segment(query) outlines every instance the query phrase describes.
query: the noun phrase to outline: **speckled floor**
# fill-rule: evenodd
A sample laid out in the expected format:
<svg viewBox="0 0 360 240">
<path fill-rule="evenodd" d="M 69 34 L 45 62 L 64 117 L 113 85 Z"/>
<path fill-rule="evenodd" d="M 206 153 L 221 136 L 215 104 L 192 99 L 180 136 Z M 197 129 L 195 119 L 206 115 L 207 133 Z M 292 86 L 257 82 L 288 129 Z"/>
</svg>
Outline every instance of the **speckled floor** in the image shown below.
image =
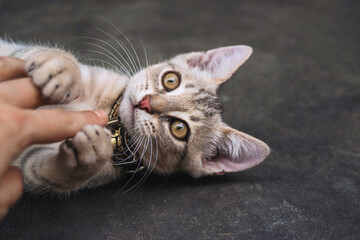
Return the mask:
<svg viewBox="0 0 360 240">
<path fill-rule="evenodd" d="M 272 149 L 272 154 L 264 163 L 248 171 L 219 177 L 195 179 L 185 176 L 158 177 L 153 175 L 136 191 L 113 198 L 123 183 L 119 182 L 94 190 L 85 191 L 66 200 L 25 195 L 0 225 L 0 239 L 226 239 L 360 239 L 360 12 L 360 3 L 354 0 L 276 1 L 254 0 L 240 1 L 187 1 L 117 1 L 113 0 L 95 1 L 30 1 L 0 0 L 0 34 L 7 34 L 18 40 L 41 40 L 65 43 L 72 48 L 79 49 L 79 37 L 105 37 L 96 27 L 115 33 L 115 29 L 98 17 L 104 17 L 120 28 L 141 52 L 141 41 L 145 45 L 152 63 L 183 52 L 208 49 L 231 44 L 246 44 L 254 47 L 254 54 L 222 89 L 222 99 L 225 109 L 224 118 L 232 126 L 268 142 Z"/>
</svg>

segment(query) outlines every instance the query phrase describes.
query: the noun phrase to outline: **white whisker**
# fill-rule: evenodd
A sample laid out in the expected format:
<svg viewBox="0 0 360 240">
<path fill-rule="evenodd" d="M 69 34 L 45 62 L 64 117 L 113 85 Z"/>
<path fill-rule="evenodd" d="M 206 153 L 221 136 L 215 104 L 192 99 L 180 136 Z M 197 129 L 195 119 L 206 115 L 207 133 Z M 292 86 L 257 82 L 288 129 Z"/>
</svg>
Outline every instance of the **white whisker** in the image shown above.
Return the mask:
<svg viewBox="0 0 360 240">
<path fill-rule="evenodd" d="M 134 172 L 131 176 L 130 178 L 120 190 L 115 193 L 113 197 L 114 197 L 121 193 L 131 181 L 136 174 L 141 164 L 141 158 L 140 159 L 140 160 L 135 171 Z M 143 156 L 144 152 L 145 151 L 143 151 L 141 156 Z M 145 137 L 142 138 L 145 139 Z"/>
<path fill-rule="evenodd" d="M 129 151 L 132 151 L 132 147 L 140 141 L 141 137 L 142 137 L 140 133 L 136 134 L 138 135 L 134 141 L 131 141 L 132 143 L 126 151 L 123 151 L 117 154 L 113 154 L 115 155 L 113 156 L 122 155 Z"/>
<path fill-rule="evenodd" d="M 141 146 L 142 142 L 141 142 L 129 156 L 124 159 L 118 157 L 116 156 L 120 154 L 115 154 L 113 155 L 122 161 L 120 162 L 123 162 L 129 159 L 135 155 Z"/>
<path fill-rule="evenodd" d="M 142 44 L 144 52 L 145 59 L 146 69 L 149 65 L 148 58 L 146 49 L 143 43 Z"/>
<path fill-rule="evenodd" d="M 120 39 L 116 38 L 117 37 L 110 33 L 109 33 L 97 28 L 98 31 L 100 31 L 105 34 L 113 40 L 120 46 L 127 56 L 130 61 L 131 64 L 133 68 L 134 72 L 138 72 L 139 70 L 139 69 L 136 65 L 135 59 L 134 58 L 131 54 L 131 53 L 127 48 L 122 42 Z"/>
<path fill-rule="evenodd" d="M 121 193 L 125 188 L 131 181 L 134 176 L 135 176 L 140 165 L 140 161 L 141 162 L 143 157 L 147 150 L 149 143 L 149 142 L 151 138 L 148 136 L 146 140 L 147 140 L 145 144 L 146 145 L 143 150 L 141 156 L 139 157 L 139 161 L 140 160 L 136 170 L 132 175 L 125 185 L 115 194 L 117 194 Z M 125 193 L 131 190 L 132 189 L 134 188 L 132 187 L 129 189 L 128 189 L 122 193 Z"/>
<path fill-rule="evenodd" d="M 132 76 L 131 75 L 129 71 L 119 59 L 110 51 L 104 47 L 101 46 L 93 43 L 85 42 L 83 43 L 89 45 L 94 46 L 103 50 L 109 53 L 112 57 L 111 59 L 122 67 L 127 74 L 128 76 Z M 82 50 L 84 51 L 88 51 L 97 53 L 101 53 L 109 58 L 110 58 L 110 56 L 106 54 L 99 51 L 91 50 Z"/>
<path fill-rule="evenodd" d="M 125 191 L 124 193 L 126 193 L 130 191 L 136 187 L 141 185 L 147 177 L 145 176 L 148 176 L 149 167 L 151 166 L 152 158 L 152 140 L 151 136 L 147 137 L 149 138 L 151 147 L 150 148 L 150 153 L 149 166 L 146 171 L 142 178 L 135 184 L 130 188 Z M 146 150 L 147 152 L 147 147 Z"/>
<path fill-rule="evenodd" d="M 124 69 L 124 67 L 118 64 L 113 58 L 102 52 L 94 50 L 80 50 L 83 51 L 95 53 L 106 56 L 107 57 L 112 60 L 115 64 L 116 64 L 120 67 L 119 71 L 121 68 L 121 74 L 123 74 L 130 78 L 131 78 L 131 74 L 126 70 L 128 69 Z"/>
<path fill-rule="evenodd" d="M 116 52 L 119 56 L 126 64 L 129 68 L 129 70 L 133 73 L 131 74 L 135 74 L 134 70 L 132 68 L 129 64 L 116 48 L 115 48 L 110 44 L 107 42 L 103 40 L 91 37 L 82 37 L 84 38 L 97 41 L 101 42 L 106 45 L 108 46 Z M 136 72 L 136 69 L 135 70 Z"/>
<path fill-rule="evenodd" d="M 112 26 L 124 37 L 131 47 L 136 57 L 140 68 L 141 68 L 141 66 L 140 61 L 136 52 L 131 42 L 130 41 L 122 31 L 112 23 L 106 19 L 103 18 L 103 20 L 110 24 Z"/>
<path fill-rule="evenodd" d="M 136 191 L 146 180 L 150 175 L 155 167 L 158 159 L 158 144 L 157 139 L 155 134 L 155 136 L 156 152 L 154 164 L 152 168 L 151 169 L 148 174 L 145 174 L 145 176 L 146 176 L 135 190 Z M 150 168 L 150 163 L 149 165 L 149 170 Z M 150 161 L 151 163 L 151 158 Z"/>
<path fill-rule="evenodd" d="M 87 61 L 97 61 L 101 63 L 105 63 L 109 65 L 120 74 L 123 74 L 123 72 L 117 68 L 117 67 L 105 60 L 94 58 L 90 58 L 86 59 L 83 60 Z M 103 66 L 104 68 L 106 67 L 104 66 Z"/>
</svg>

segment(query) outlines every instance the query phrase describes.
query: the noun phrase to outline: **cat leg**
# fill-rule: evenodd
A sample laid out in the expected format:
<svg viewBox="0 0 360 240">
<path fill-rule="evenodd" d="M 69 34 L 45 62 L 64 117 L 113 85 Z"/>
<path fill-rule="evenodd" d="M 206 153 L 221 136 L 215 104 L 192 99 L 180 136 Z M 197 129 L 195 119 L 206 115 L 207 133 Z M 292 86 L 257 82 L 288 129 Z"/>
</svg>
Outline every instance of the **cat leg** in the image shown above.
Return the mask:
<svg viewBox="0 0 360 240">
<path fill-rule="evenodd" d="M 110 142 L 111 136 L 109 130 L 97 125 L 87 125 L 70 140 L 65 141 L 61 143 L 39 146 L 34 146 L 22 154 L 15 164 L 19 166 L 23 169 L 24 175 L 25 189 L 36 192 L 47 191 L 63 193 L 68 193 L 82 188 L 99 186 L 105 184 L 118 178 L 120 173 L 118 169 L 114 168 L 111 159 L 113 152 Z"/>
</svg>

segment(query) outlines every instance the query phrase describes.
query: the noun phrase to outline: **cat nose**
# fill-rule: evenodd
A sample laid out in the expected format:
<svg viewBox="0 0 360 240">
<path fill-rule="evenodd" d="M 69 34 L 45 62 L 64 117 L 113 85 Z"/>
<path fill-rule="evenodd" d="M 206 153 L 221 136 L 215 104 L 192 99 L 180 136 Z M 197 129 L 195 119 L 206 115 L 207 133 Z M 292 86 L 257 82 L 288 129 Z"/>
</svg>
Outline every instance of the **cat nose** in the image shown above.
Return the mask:
<svg viewBox="0 0 360 240">
<path fill-rule="evenodd" d="M 169 104 L 163 97 L 157 95 L 149 94 L 151 95 L 146 95 L 138 104 L 136 107 L 147 112 L 151 114 L 156 113 L 161 113 L 167 110 L 170 105 Z"/>
<path fill-rule="evenodd" d="M 139 103 L 138 105 L 139 109 L 144 110 L 149 113 L 151 113 L 151 111 L 150 96 L 148 95 L 146 95 Z"/>
</svg>

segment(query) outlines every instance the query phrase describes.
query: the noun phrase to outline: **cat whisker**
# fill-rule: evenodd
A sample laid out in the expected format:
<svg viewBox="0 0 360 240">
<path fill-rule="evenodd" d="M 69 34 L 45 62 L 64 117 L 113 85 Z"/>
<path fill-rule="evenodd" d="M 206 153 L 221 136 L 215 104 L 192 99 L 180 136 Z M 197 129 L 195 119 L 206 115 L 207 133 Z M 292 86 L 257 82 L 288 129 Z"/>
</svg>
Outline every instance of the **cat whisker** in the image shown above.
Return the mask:
<svg viewBox="0 0 360 240">
<path fill-rule="evenodd" d="M 138 164 L 137 168 L 131 176 L 130 178 L 124 186 L 118 191 L 117 192 L 115 195 L 116 195 L 120 194 L 131 181 L 133 179 L 137 172 L 141 163 L 143 157 L 147 150 L 151 137 L 149 135 L 146 140 L 145 146 L 143 150 L 141 155 L 138 160 L 140 160 Z M 132 186 L 131 188 L 126 190 L 126 191 L 123 192 L 124 194 L 131 190 L 132 189 L 134 188 Z M 145 137 L 144 138 L 145 140 Z"/>
<path fill-rule="evenodd" d="M 124 159 L 117 157 L 117 156 L 121 154 L 115 154 L 113 155 L 122 161 L 120 162 L 123 162 L 129 159 L 135 155 L 140 148 L 142 143 L 142 141 L 129 156 Z"/>
<path fill-rule="evenodd" d="M 146 69 L 149 65 L 148 58 L 146 49 L 143 43 L 142 44 L 144 52 L 145 59 Z"/>
<path fill-rule="evenodd" d="M 143 137 L 140 132 L 136 134 L 136 136 L 135 134 L 133 138 L 136 140 L 131 140 L 133 139 L 129 140 L 133 143 L 130 145 L 130 149 L 136 144 L 137 140 L 138 139 L 142 137 Z"/>
<path fill-rule="evenodd" d="M 154 169 L 158 160 L 158 142 L 155 134 L 155 140 L 156 148 L 156 152 L 154 165 L 151 170 L 150 173 L 151 175 L 151 173 Z"/>
<path fill-rule="evenodd" d="M 103 55 L 107 57 L 113 61 L 120 67 L 119 72 L 120 70 L 122 75 L 123 74 L 130 78 L 131 78 L 131 74 L 126 70 L 128 69 L 124 69 L 124 67 L 117 63 L 113 58 L 102 52 L 94 50 L 80 50 L 83 51 L 89 52 L 96 53 Z"/>
<path fill-rule="evenodd" d="M 123 162 L 129 159 L 135 155 L 139 150 L 145 137 L 144 136 L 141 140 L 141 142 L 139 143 L 128 157 L 124 158 L 116 157 L 119 155 L 123 155 L 121 154 L 114 154 L 115 157 Z"/>
<path fill-rule="evenodd" d="M 134 141 L 131 140 L 132 143 L 126 151 L 123 151 L 117 154 L 113 154 L 116 156 L 117 155 L 122 155 L 129 151 L 132 151 L 132 147 L 136 144 L 138 143 L 142 136 L 141 137 L 140 133 L 136 133 L 138 134 L 133 137 L 136 138 Z"/>
<path fill-rule="evenodd" d="M 117 195 L 122 193 L 122 192 L 131 181 L 133 179 L 137 172 L 140 167 L 141 163 L 141 158 L 138 164 L 136 169 L 129 179 L 124 185 L 124 186 L 113 195 L 113 198 L 117 196 Z M 143 141 L 145 138 L 146 137 L 143 137 Z"/>
<path fill-rule="evenodd" d="M 146 172 L 142 178 L 133 188 L 137 185 L 138 185 L 135 190 L 136 191 L 146 180 L 151 174 L 156 165 L 158 158 L 158 142 L 155 134 L 155 144 L 156 148 L 155 159 L 153 166 L 151 168 L 152 156 L 152 152 L 151 150 L 149 164 L 148 168 Z"/>
<path fill-rule="evenodd" d="M 103 64 L 105 63 L 112 67 L 112 68 L 120 74 L 123 74 L 122 71 L 117 68 L 117 67 L 105 60 L 94 58 L 86 58 L 88 59 L 84 59 L 84 61 L 95 61 L 99 62 Z M 103 67 L 105 68 L 104 64 Z"/>
<path fill-rule="evenodd" d="M 120 60 L 121 59 L 119 59 L 110 51 L 108 49 L 97 44 L 92 43 L 88 42 L 82 42 L 85 44 L 89 45 L 94 46 L 103 50 L 110 54 L 113 58 L 111 58 L 113 61 L 120 65 L 129 76 L 131 75 L 129 71 Z M 108 57 L 109 59 L 110 57 L 110 56 L 104 53 L 101 53 L 104 55 Z M 96 53 L 100 53 L 99 52 L 95 52 L 94 50 L 90 50 Z M 89 51 L 88 49 L 87 51 Z"/>
<path fill-rule="evenodd" d="M 151 170 L 144 176 L 146 176 L 138 186 L 135 190 L 136 191 L 146 180 L 151 174 L 156 165 L 158 158 L 158 144 L 157 139 L 155 134 L 155 141 L 156 149 L 155 160 L 153 165 L 151 169 L 150 168 L 151 166 L 151 164 L 150 164 L 149 164 L 149 168 L 148 169 L 150 169 Z M 151 163 L 151 159 L 150 157 L 150 162 Z M 152 157 L 152 154 L 151 155 Z"/>
<path fill-rule="evenodd" d="M 146 171 L 142 178 L 135 184 L 130 188 L 125 191 L 124 193 L 126 193 L 139 186 L 146 180 L 149 173 L 149 167 L 151 166 L 152 158 L 152 148 L 153 150 L 152 138 L 150 135 L 148 138 L 150 142 L 151 147 L 150 148 L 150 153 L 149 166 Z M 147 147 L 145 151 L 143 154 L 144 155 L 147 150 Z"/>
<path fill-rule="evenodd" d="M 105 18 L 101 18 L 105 21 L 112 26 L 124 37 L 131 47 L 136 57 L 138 62 L 138 63 L 140 69 L 141 67 L 140 61 L 136 52 L 133 45 L 123 32 L 117 27 L 112 23 L 106 19 Z"/>
<path fill-rule="evenodd" d="M 127 160 L 136 154 L 140 148 L 143 142 L 144 138 L 145 139 L 144 135 L 143 137 L 139 131 L 138 134 L 139 135 L 132 145 L 132 146 L 136 144 L 138 145 L 134 148 L 134 150 L 131 149 L 132 152 L 127 158 L 123 159 L 119 157 L 116 156 L 121 155 L 124 153 L 122 153 L 112 155 L 116 157 L 114 158 L 121 160 L 121 162 L 123 162 Z M 140 129 L 138 128 L 137 128 L 135 129 Z M 127 152 L 129 150 L 128 148 Z M 125 152 L 126 152 L 125 150 L 124 154 Z M 136 137 L 136 134 L 135 135 Z"/>
<path fill-rule="evenodd" d="M 135 60 L 131 53 L 122 41 L 112 34 L 104 31 L 98 28 L 97 29 L 97 30 L 105 34 L 118 44 L 122 49 L 125 53 L 130 61 L 131 64 L 133 69 L 133 72 L 137 72 L 141 70 L 136 66 L 136 64 Z"/>
<path fill-rule="evenodd" d="M 110 44 L 107 42 L 103 40 L 92 37 L 83 37 L 83 38 L 92 40 L 101 42 L 102 43 L 109 47 L 116 52 L 119 56 L 126 64 L 129 68 L 129 70 L 133 73 L 131 74 L 135 74 L 136 70 L 136 68 L 134 72 L 134 70 L 121 54 L 119 51 Z M 127 53 L 128 59 L 129 57 Z"/>
</svg>

